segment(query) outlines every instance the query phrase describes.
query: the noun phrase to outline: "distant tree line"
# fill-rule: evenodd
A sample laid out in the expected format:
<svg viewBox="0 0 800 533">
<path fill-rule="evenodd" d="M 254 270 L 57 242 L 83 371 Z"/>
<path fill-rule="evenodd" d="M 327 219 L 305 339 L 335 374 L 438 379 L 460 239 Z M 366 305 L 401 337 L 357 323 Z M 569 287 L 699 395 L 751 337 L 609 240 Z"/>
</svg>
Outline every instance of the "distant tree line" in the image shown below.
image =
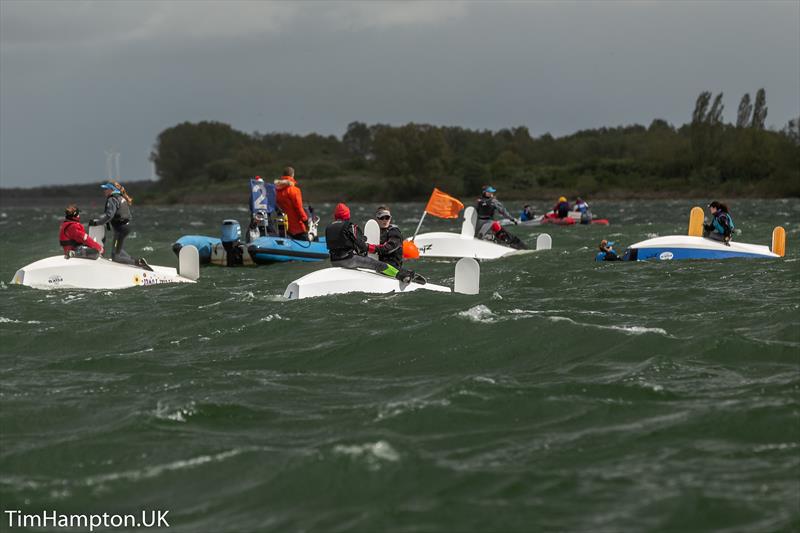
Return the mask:
<svg viewBox="0 0 800 533">
<path fill-rule="evenodd" d="M 587 195 L 610 190 L 651 191 L 707 191 L 760 193 L 770 195 L 800 195 L 800 117 L 792 120 L 780 131 L 765 129 L 767 110 L 765 90 L 759 88 L 752 103 L 748 93 L 741 98 L 735 124 L 723 123 L 723 95 L 704 91 L 698 97 L 689 123 L 676 127 L 659 118 L 652 121 L 649 126 L 635 125 L 585 130 L 556 138 L 549 134 L 533 137 L 525 126 L 493 131 L 410 123 L 402 126 L 351 122 L 343 136 L 243 133 L 222 122 L 183 123 L 161 131 L 151 156 L 164 188 L 201 184 L 210 187 L 254 175 L 277 176 L 284 165 L 292 164 L 306 188 L 334 181 L 352 198 L 380 193 L 388 200 L 424 199 L 434 185 L 457 195 L 474 195 L 485 182 L 503 187 L 508 195 L 527 196 L 538 190 L 556 190 Z"/>
</svg>

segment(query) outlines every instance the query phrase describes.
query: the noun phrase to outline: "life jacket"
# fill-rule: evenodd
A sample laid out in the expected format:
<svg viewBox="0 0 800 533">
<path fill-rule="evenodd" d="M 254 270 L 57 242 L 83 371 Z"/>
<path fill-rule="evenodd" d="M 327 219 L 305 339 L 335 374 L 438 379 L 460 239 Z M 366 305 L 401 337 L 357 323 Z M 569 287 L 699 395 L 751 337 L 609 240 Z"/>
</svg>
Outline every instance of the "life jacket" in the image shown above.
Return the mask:
<svg viewBox="0 0 800 533">
<path fill-rule="evenodd" d="M 124 224 L 130 221 L 131 217 L 131 211 L 129 203 L 123 196 L 115 194 L 108 198 L 107 202 L 112 201 L 116 201 L 117 207 L 114 217 L 110 221 L 112 225 Z"/>
<path fill-rule="evenodd" d="M 68 252 L 76 247 L 84 244 L 83 242 L 79 242 L 72 239 L 67 236 L 67 228 L 73 225 L 80 227 L 80 232 L 84 232 L 82 224 L 80 222 L 73 220 L 66 220 L 61 223 L 59 234 L 59 244 L 63 247 L 65 252 Z"/>
<path fill-rule="evenodd" d="M 476 212 L 477 210 L 478 219 L 485 220 L 491 219 L 494 215 L 495 209 L 493 198 L 486 198 L 484 197 L 479 199 L 478 198 Z"/>
<path fill-rule="evenodd" d="M 380 235 L 380 243 L 385 244 L 390 237 L 396 238 L 400 243 L 393 249 L 378 249 L 378 257 L 380 260 L 398 268 L 402 267 L 403 261 L 403 257 L 402 234 L 399 228 L 395 225 L 391 225 L 386 228 L 381 228 Z"/>
<path fill-rule="evenodd" d="M 335 220 L 327 226 L 325 231 L 326 243 L 332 261 L 333 260 L 340 260 L 349 258 L 353 256 L 355 251 L 352 242 L 345 236 L 348 232 L 355 236 L 355 225 L 349 220 Z"/>
<path fill-rule="evenodd" d="M 714 228 L 718 233 L 722 235 L 726 235 L 731 233 L 735 227 L 732 218 L 729 214 L 725 212 L 720 210 L 713 219 L 712 224 Z M 723 221 L 724 219 L 729 229 L 727 233 Z"/>
</svg>

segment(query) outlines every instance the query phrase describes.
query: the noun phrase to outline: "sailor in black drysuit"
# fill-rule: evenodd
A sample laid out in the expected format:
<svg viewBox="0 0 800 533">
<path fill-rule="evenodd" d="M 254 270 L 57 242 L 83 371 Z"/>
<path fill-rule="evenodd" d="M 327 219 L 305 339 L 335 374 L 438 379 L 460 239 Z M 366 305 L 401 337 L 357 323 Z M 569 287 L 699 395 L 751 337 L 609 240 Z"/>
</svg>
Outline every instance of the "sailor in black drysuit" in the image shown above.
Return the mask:
<svg viewBox="0 0 800 533">
<path fill-rule="evenodd" d="M 496 189 L 491 186 L 484 186 L 482 190 L 482 195 L 477 201 L 476 209 L 478 218 L 475 229 L 475 236 L 482 239 L 486 237 L 490 232 L 492 226 L 493 218 L 496 212 L 505 217 L 513 221 L 515 225 L 518 223 L 515 217 L 509 213 L 505 207 L 494 196 Z"/>
<path fill-rule="evenodd" d="M 329 252 L 332 266 L 352 269 L 365 268 L 387 276 L 395 278 L 405 283 L 411 282 L 424 283 L 424 279 L 418 276 L 414 272 L 397 268 L 384 262 L 365 256 L 372 251 L 377 251 L 377 246 L 369 245 L 357 226 L 350 221 L 350 210 L 345 204 L 341 203 L 336 206 L 334 213 L 335 220 L 326 227 L 326 242 Z"/>
<path fill-rule="evenodd" d="M 384 206 L 380 206 L 376 211 L 375 217 L 380 227 L 380 244 L 374 246 L 375 250 L 380 260 L 398 269 L 402 269 L 403 265 L 403 237 L 399 227 L 391 223 L 392 218 L 389 209 Z"/>
<path fill-rule="evenodd" d="M 130 205 L 130 197 L 113 182 L 100 185 L 106 196 L 105 213 L 99 218 L 93 219 L 89 222 L 90 226 L 105 225 L 113 229 L 112 254 L 112 261 L 139 266 L 149 269 L 149 267 L 143 258 L 132 258 L 123 248 L 123 244 L 130 231 L 130 223 L 132 216 Z"/>
</svg>

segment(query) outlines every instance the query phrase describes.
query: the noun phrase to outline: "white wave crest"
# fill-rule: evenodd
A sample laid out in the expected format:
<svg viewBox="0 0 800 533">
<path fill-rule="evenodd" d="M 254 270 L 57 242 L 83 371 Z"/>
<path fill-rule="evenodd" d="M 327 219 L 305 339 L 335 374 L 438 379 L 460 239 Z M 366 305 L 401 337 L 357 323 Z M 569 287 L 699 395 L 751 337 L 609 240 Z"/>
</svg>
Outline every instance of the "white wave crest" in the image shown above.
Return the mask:
<svg viewBox="0 0 800 533">
<path fill-rule="evenodd" d="M 367 443 L 359 445 L 337 445 L 333 448 L 334 453 L 350 456 L 352 458 L 362 458 L 366 461 L 369 468 L 374 470 L 380 468 L 382 461 L 393 462 L 399 461 L 401 455 L 387 442 L 382 440 L 372 443 Z"/>
<path fill-rule="evenodd" d="M 473 322 L 484 323 L 492 323 L 496 321 L 494 313 L 486 306 L 482 304 L 479 304 L 465 311 L 458 312 L 458 316 L 465 318 Z"/>
</svg>

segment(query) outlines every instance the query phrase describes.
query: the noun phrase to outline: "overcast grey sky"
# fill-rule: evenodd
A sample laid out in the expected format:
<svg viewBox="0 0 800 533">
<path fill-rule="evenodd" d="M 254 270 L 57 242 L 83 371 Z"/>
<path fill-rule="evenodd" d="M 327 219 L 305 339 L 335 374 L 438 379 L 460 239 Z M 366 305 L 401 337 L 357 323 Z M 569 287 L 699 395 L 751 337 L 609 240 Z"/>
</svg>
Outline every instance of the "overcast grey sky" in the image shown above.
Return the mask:
<svg viewBox="0 0 800 533">
<path fill-rule="evenodd" d="M 725 118 L 731 122 L 742 94 L 765 87 L 769 109 L 767 124 L 781 129 L 790 118 L 800 115 L 800 2 L 796 0 L 767 2 L 730 1 L 726 2 L 372 2 L 72 1 L 0 0 L 0 182 L 4 187 L 100 181 L 105 175 L 105 151 L 119 150 L 123 180 L 150 178 L 153 169 L 147 158 L 160 131 L 183 121 L 218 120 L 244 131 L 343 134 L 349 122 L 404 124 L 412 121 L 492 130 L 524 124 L 535 136 L 548 132 L 559 136 L 586 128 L 636 123 L 646 124 L 658 117 L 677 125 L 687 122 L 699 91 L 724 92 Z"/>
</svg>

